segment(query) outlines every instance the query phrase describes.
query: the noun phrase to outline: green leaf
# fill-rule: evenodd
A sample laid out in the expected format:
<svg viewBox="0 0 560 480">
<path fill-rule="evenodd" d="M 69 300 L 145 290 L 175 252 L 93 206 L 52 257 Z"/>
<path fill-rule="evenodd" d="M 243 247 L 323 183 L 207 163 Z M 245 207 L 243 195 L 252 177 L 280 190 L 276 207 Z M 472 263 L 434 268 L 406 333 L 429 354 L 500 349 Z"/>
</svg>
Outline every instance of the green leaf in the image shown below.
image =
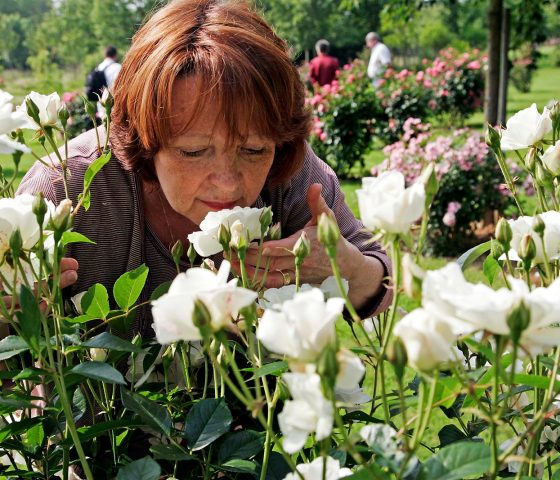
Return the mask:
<svg viewBox="0 0 560 480">
<path fill-rule="evenodd" d="M 370 464 L 358 471 L 349 476 L 343 478 L 349 480 L 390 480 L 392 477 L 378 466 L 379 465 L 374 464 Z"/>
<path fill-rule="evenodd" d="M 439 405 L 448 408 L 452 406 L 456 399 L 461 389 L 461 385 L 459 380 L 454 377 L 450 376 L 445 377 L 441 376 L 438 380 L 437 384 L 434 398 L 434 402 L 440 402 L 444 399 L 448 399 Z"/>
<path fill-rule="evenodd" d="M 45 380 L 40 377 L 48 373 L 46 370 L 34 367 L 27 367 L 22 369 L 19 373 L 12 378 L 15 380 L 24 380 L 41 381 Z"/>
<path fill-rule="evenodd" d="M 454 443 L 443 448 L 434 456 L 428 459 L 422 467 L 419 480 L 462 480 L 467 477 L 473 475 L 481 475 L 490 469 L 491 463 L 491 452 L 489 446 L 480 442 L 464 441 Z"/>
<path fill-rule="evenodd" d="M 26 432 L 37 424 L 41 424 L 43 421 L 39 416 L 34 418 L 29 418 L 23 419 L 18 422 L 13 422 L 6 425 L 0 429 L 0 442 L 4 442 L 5 440 L 14 436 L 22 434 Z"/>
<path fill-rule="evenodd" d="M 94 425 L 82 427 L 78 429 L 81 441 L 86 441 L 98 437 L 102 434 L 109 431 L 116 431 L 121 428 L 125 429 L 133 429 L 144 425 L 145 424 L 135 419 L 125 418 L 127 419 L 114 420 L 105 422 L 101 422 Z M 72 442 L 71 437 L 68 437 L 68 442 Z"/>
<path fill-rule="evenodd" d="M 171 429 L 171 418 L 169 413 L 165 407 L 139 394 L 131 392 L 123 388 L 121 390 L 121 396 L 124 407 L 140 416 L 145 421 L 147 425 L 151 426 L 168 436 L 170 435 Z"/>
<path fill-rule="evenodd" d="M 217 399 L 205 399 L 201 400 L 194 405 L 185 420 L 185 426 L 184 435 L 187 440 L 189 448 L 194 451 L 202 449 L 227 432 L 232 421 L 232 415 L 223 398 Z"/>
<path fill-rule="evenodd" d="M 73 367 L 70 372 L 92 379 L 108 383 L 112 383 L 126 385 L 126 383 L 121 373 L 109 364 L 103 362 L 91 361 L 85 361 Z"/>
<path fill-rule="evenodd" d="M 69 231 L 65 231 L 62 235 L 61 242 L 63 246 L 73 243 L 86 243 L 95 245 L 95 242 L 91 240 L 87 237 L 79 232 Z"/>
<path fill-rule="evenodd" d="M 501 267 L 499 263 L 495 258 L 491 256 L 487 256 L 483 264 L 483 272 L 490 285 L 492 285 L 498 272 L 501 271 Z"/>
<path fill-rule="evenodd" d="M 221 465 L 221 468 L 227 471 L 244 473 L 255 474 L 257 470 L 257 466 L 255 463 L 248 460 L 237 459 L 233 459 Z"/>
<path fill-rule="evenodd" d="M 534 387 L 545 390 L 549 388 L 550 383 L 551 379 L 550 377 L 535 375 L 527 374 L 515 374 L 514 379 L 514 383 Z M 554 385 L 554 389 L 556 390 L 560 389 L 560 381 L 555 381 Z"/>
<path fill-rule="evenodd" d="M 440 446 L 443 447 L 452 443 L 463 440 L 467 440 L 467 436 L 457 426 L 453 424 L 447 424 L 438 432 L 438 436 L 440 441 Z"/>
<path fill-rule="evenodd" d="M 89 322 L 89 321 L 98 319 L 99 317 L 88 315 L 80 315 L 76 317 L 67 317 L 64 319 L 70 323 L 74 323 L 81 324 Z"/>
<path fill-rule="evenodd" d="M 152 301 L 156 300 L 168 292 L 169 289 L 172 282 L 173 281 L 166 281 L 161 284 L 157 287 L 155 288 L 150 297 L 150 301 Z"/>
<path fill-rule="evenodd" d="M 138 299 L 145 285 L 149 270 L 146 265 L 142 264 L 141 266 L 129 272 L 125 273 L 119 277 L 114 285 L 113 291 L 113 295 L 119 307 L 123 310 L 127 311 Z"/>
<path fill-rule="evenodd" d="M 90 200 L 90 193 L 89 189 L 93 180 L 99 171 L 107 164 L 111 157 L 111 151 L 102 155 L 90 164 L 86 171 L 84 175 L 84 187 L 83 191 L 78 198 L 83 201 L 82 204 L 83 208 L 87 211 L 89 209 L 91 201 Z"/>
<path fill-rule="evenodd" d="M 45 437 L 45 435 L 42 423 L 38 423 L 38 424 L 34 426 L 27 430 L 25 437 L 25 444 L 29 446 L 37 448 L 41 446 Z"/>
<path fill-rule="evenodd" d="M 29 345 L 34 352 L 39 352 L 39 338 L 41 334 L 41 321 L 42 315 L 40 310 L 38 301 L 29 288 L 22 284 L 21 288 L 19 301 L 21 306 L 21 311 L 17 311 L 16 314 L 20 324 L 22 337 L 26 340 Z"/>
<path fill-rule="evenodd" d="M 84 315 L 97 319 L 106 319 L 108 312 L 109 314 L 110 309 L 107 290 L 104 285 L 97 283 L 90 287 L 81 300 L 81 304 Z"/>
<path fill-rule="evenodd" d="M 255 456 L 263 450 L 264 446 L 264 433 L 250 430 L 242 430 L 244 431 L 233 432 L 225 434 L 220 441 L 220 444 L 218 452 L 218 463 L 222 464 L 234 459 L 246 459 Z"/>
<path fill-rule="evenodd" d="M 254 372 L 257 377 L 267 376 L 265 375 L 279 376 L 283 373 L 288 369 L 288 361 L 277 361 L 266 364 L 259 368 Z"/>
<path fill-rule="evenodd" d="M 266 473 L 266 480 L 282 480 L 292 471 L 289 465 L 281 454 L 273 451 L 270 455 L 268 466 Z M 260 477 L 261 466 L 260 464 L 257 469 Z"/>
<path fill-rule="evenodd" d="M 456 262 L 460 265 L 462 270 L 464 271 L 475 261 L 482 255 L 490 250 L 491 243 L 492 242 L 488 241 L 481 244 L 470 249 L 464 253 L 458 258 Z"/>
<path fill-rule="evenodd" d="M 76 389 L 72 398 L 72 409 L 74 417 L 75 422 L 79 421 L 85 413 L 87 408 L 86 400 L 80 388 L 76 388 Z"/>
<path fill-rule="evenodd" d="M 193 457 L 186 452 L 182 450 L 179 446 L 173 445 L 166 445 L 161 444 L 157 445 L 150 446 L 150 451 L 153 455 L 155 459 L 158 459 L 172 461 L 183 461 L 192 459 Z"/>
<path fill-rule="evenodd" d="M 1 340 L 0 341 L 0 361 L 5 360 L 14 356 L 22 352 L 29 350 L 29 346 L 25 340 L 19 336 L 15 335 L 10 335 Z"/>
<path fill-rule="evenodd" d="M 104 332 L 82 343 L 82 346 L 93 348 L 100 348 L 125 352 L 139 353 L 143 350 L 141 347 L 137 346 L 126 340 L 120 338 L 108 332 Z"/>
<path fill-rule="evenodd" d="M 120 469 L 117 475 L 117 480 L 158 480 L 161 474 L 161 469 L 158 463 L 154 461 L 151 457 L 147 456 L 143 458 L 132 462 Z"/>
</svg>

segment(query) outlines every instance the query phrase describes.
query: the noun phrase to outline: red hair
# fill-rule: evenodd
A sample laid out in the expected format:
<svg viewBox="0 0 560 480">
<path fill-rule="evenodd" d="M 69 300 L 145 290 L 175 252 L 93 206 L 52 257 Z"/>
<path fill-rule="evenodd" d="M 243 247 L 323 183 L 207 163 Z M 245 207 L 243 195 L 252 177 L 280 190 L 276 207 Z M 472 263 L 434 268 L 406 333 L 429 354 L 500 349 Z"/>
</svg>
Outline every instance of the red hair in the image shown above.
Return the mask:
<svg viewBox="0 0 560 480">
<path fill-rule="evenodd" d="M 167 144 L 172 135 L 171 116 L 175 80 L 183 76 L 196 75 L 201 85 L 196 106 L 185 120 L 183 132 L 197 115 L 209 95 L 220 105 L 229 135 L 235 138 L 243 138 L 249 125 L 260 135 L 275 140 L 276 152 L 269 179 L 272 184 L 287 180 L 298 170 L 304 160 L 305 142 L 310 128 L 310 115 L 305 106 L 305 91 L 296 69 L 292 63 L 286 43 L 276 35 L 262 17 L 242 1 L 204 0 L 174 0 L 154 14 L 135 35 L 114 86 L 114 105 L 112 113 L 111 145 L 116 155 L 127 167 L 139 171 L 146 180 L 156 180 L 153 159 L 155 153 Z"/>
</svg>

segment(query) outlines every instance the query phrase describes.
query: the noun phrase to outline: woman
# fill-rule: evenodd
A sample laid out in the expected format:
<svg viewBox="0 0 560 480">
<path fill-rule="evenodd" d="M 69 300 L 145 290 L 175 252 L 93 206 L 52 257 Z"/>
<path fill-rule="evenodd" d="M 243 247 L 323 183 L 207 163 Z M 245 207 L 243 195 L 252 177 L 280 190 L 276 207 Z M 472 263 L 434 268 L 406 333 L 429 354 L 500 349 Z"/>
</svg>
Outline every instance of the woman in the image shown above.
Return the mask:
<svg viewBox="0 0 560 480">
<path fill-rule="evenodd" d="M 304 229 L 312 240 L 312 252 L 303 265 L 301 282 L 318 283 L 331 274 L 328 260 L 316 237 L 317 217 L 324 212 L 333 212 L 343 234 L 338 246 L 338 260 L 344 277 L 349 280 L 349 296 L 362 315 L 378 312 L 389 306 L 391 292 L 382 284 L 390 269 L 388 258 L 346 207 L 336 176 L 305 144 L 311 118 L 304 104 L 304 88 L 288 54 L 287 46 L 246 3 L 211 0 L 175 0 L 154 14 L 136 34 L 115 84 L 110 141 L 113 157 L 94 180 L 91 190 L 92 208 L 77 214 L 73 229 L 88 236 L 96 245 L 72 244 L 67 252 L 80 266 L 70 294 L 80 293 L 97 281 L 110 288 L 121 274 L 144 263 L 151 269 L 143 300 L 159 285 L 177 274 L 168 248 L 195 230 L 208 212 L 237 206 L 273 206 L 274 222 L 281 222 L 284 239 L 265 243 L 265 255 L 272 258 L 266 285 L 275 288 L 294 280 L 292 247 Z M 99 153 L 93 130 L 69 143 L 70 196 L 74 203 L 83 185 L 83 173 Z M 58 174 L 36 162 L 21 183 L 19 192 L 41 192 L 56 204 L 66 196 Z M 152 336 L 149 308 L 136 317 L 134 330 Z M 248 265 L 256 264 L 256 252 L 248 254 Z"/>
</svg>

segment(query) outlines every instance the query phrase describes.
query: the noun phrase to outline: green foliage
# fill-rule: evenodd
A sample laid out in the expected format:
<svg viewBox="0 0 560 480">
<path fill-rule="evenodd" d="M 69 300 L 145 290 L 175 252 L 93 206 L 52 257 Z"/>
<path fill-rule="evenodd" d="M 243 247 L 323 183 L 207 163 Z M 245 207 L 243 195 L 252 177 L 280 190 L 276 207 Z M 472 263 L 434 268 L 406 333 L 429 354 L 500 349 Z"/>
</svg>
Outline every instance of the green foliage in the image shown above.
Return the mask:
<svg viewBox="0 0 560 480">
<path fill-rule="evenodd" d="M 365 64 L 356 60 L 350 67 L 342 72 L 337 83 L 332 86 L 323 87 L 323 98 L 319 93 L 311 99 L 311 103 L 315 102 L 315 129 L 310 141 L 313 148 L 317 155 L 324 160 L 342 177 L 351 176 L 352 170 L 357 166 L 356 173 L 360 176 L 363 165 L 363 155 L 370 147 L 373 139 L 372 135 L 375 121 L 386 117 L 373 92 L 370 81 L 365 74 Z"/>
<path fill-rule="evenodd" d="M 256 3 L 267 19 L 275 28 L 278 34 L 288 41 L 294 51 L 295 56 L 302 52 L 312 52 L 316 41 L 321 38 L 327 38 L 333 47 L 338 48 L 352 45 L 357 51 L 363 44 L 366 33 L 372 29 L 371 22 L 375 22 L 383 2 L 378 0 L 362 0 L 358 2 L 346 2 L 343 7 L 338 0 L 257 0 Z"/>
<path fill-rule="evenodd" d="M 500 171 L 495 162 L 490 156 L 486 156 L 482 162 L 473 164 L 471 169 L 463 170 L 457 165 L 453 165 L 449 171 L 442 177 L 438 193 L 435 198 L 431 208 L 426 249 L 433 255 L 458 255 L 481 241 L 476 235 L 476 222 L 481 222 L 487 214 L 495 210 L 504 211 L 510 199 L 504 196 L 498 188 L 501 184 Z M 444 223 L 444 218 L 452 202 L 457 202 L 461 206 L 455 214 L 456 219 L 454 225 L 450 226 Z"/>
</svg>

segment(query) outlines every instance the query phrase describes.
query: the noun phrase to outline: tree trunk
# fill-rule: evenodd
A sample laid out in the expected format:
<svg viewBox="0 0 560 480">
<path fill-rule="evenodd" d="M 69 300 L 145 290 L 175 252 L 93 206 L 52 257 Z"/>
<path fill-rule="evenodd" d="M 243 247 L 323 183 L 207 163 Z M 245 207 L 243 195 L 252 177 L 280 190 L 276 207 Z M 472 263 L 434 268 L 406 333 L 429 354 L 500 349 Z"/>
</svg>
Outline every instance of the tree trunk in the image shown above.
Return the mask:
<svg viewBox="0 0 560 480">
<path fill-rule="evenodd" d="M 500 82 L 497 121 L 503 125 L 506 123 L 507 109 L 507 97 L 509 74 L 509 61 L 508 57 L 510 33 L 510 9 L 504 5 L 501 26 L 501 37 L 500 60 Z"/>
<path fill-rule="evenodd" d="M 498 120 L 498 107 L 500 84 L 500 69 L 501 23 L 503 4 L 503 0 L 489 0 L 488 19 L 488 68 L 486 80 L 485 107 L 485 120 L 491 125 L 496 125 Z"/>
</svg>

